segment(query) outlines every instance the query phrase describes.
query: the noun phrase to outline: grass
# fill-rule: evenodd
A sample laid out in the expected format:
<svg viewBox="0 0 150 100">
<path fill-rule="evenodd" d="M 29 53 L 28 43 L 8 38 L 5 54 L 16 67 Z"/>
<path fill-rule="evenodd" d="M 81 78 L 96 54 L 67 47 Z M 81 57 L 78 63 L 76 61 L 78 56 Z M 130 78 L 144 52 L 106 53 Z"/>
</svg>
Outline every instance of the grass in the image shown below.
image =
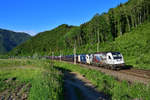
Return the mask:
<svg viewBox="0 0 150 100">
<path fill-rule="evenodd" d="M 13 60 L 9 59 L 11 60 L 0 60 L 0 94 L 6 90 L 19 92 L 24 90 L 21 90 L 16 91 L 18 87 L 22 86 L 22 84 L 30 84 L 30 88 L 28 92 L 28 99 L 31 100 L 59 100 L 63 99 L 63 82 L 62 77 L 63 77 L 62 73 L 53 68 L 49 62 L 50 61 L 44 60 Z M 27 89 L 23 89 L 25 90 Z M 8 93 L 7 95 L 9 95 Z"/>
<path fill-rule="evenodd" d="M 150 85 L 146 85 L 138 83 L 130 84 L 128 82 L 124 81 L 120 82 L 115 79 L 115 78 L 108 75 L 106 75 L 102 73 L 99 71 L 92 69 L 88 69 L 81 67 L 78 65 L 69 64 L 64 62 L 54 62 L 54 66 L 57 67 L 64 68 L 62 69 L 69 70 L 75 72 L 77 72 L 81 74 L 82 75 L 83 75 L 95 85 L 98 89 L 99 90 L 105 93 L 106 94 L 108 94 L 112 99 L 113 100 L 132 100 L 137 98 L 139 99 L 146 100 L 150 100 L 150 94 L 149 96 L 150 90 Z"/>
</svg>

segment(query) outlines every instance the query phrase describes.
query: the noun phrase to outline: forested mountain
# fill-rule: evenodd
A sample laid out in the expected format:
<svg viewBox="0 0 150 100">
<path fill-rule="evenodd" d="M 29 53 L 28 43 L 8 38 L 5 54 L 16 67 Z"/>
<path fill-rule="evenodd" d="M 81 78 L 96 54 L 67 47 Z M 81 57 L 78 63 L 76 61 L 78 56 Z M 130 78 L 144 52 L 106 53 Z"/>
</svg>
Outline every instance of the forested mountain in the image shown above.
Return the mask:
<svg viewBox="0 0 150 100">
<path fill-rule="evenodd" d="M 6 53 L 10 51 L 15 47 L 29 39 L 30 39 L 31 36 L 25 33 L 17 32 L 15 32 L 3 29 L 0 29 L 0 54 L 2 54 Z"/>
<path fill-rule="evenodd" d="M 129 0 L 126 4 L 121 4 L 115 8 L 111 8 L 107 13 L 100 14 L 96 14 L 91 20 L 79 26 L 74 26 L 62 25 L 50 31 L 43 32 L 34 37 L 30 40 L 14 49 L 11 53 L 11 54 L 16 55 L 31 55 L 35 54 L 44 55 L 49 55 L 53 52 L 57 55 L 61 54 L 59 53 L 66 54 L 72 54 L 72 52 L 75 45 L 77 49 L 77 53 L 88 53 L 93 52 L 100 51 L 102 47 L 102 44 L 107 43 L 112 43 L 119 37 L 123 37 L 126 33 L 131 32 L 135 29 L 140 25 L 142 24 L 150 21 L 150 1 L 148 0 Z M 89 48 L 88 50 L 86 49 Z"/>
<path fill-rule="evenodd" d="M 65 44 L 64 42 L 64 38 L 63 38 L 67 32 L 69 32 L 72 28 L 73 30 L 74 26 L 69 26 L 65 24 L 64 24 L 62 25 L 61 25 L 54 29 L 50 31 L 47 31 L 40 33 L 34 37 L 32 38 L 28 41 L 19 46 L 12 51 L 11 54 L 13 53 L 15 55 L 29 55 L 38 54 L 43 55 L 48 54 L 53 51 L 58 52 L 59 52 L 60 48 L 63 49 L 65 49 L 66 48 L 64 44 Z"/>
</svg>

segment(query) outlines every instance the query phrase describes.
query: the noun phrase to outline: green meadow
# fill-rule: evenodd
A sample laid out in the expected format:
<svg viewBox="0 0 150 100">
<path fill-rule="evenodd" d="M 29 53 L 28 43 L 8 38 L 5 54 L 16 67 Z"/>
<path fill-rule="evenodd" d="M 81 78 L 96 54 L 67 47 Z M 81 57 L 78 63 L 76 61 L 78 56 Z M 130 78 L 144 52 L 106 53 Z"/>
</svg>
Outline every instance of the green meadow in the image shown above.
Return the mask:
<svg viewBox="0 0 150 100">
<path fill-rule="evenodd" d="M 9 99 L 12 97 L 18 100 L 22 99 L 37 100 L 59 100 L 63 99 L 62 94 L 63 90 L 62 85 L 63 82 L 62 77 L 62 73 L 54 69 L 49 62 L 50 61 L 42 60 L 0 60 L 0 96 L 5 97 L 5 99 Z"/>
</svg>

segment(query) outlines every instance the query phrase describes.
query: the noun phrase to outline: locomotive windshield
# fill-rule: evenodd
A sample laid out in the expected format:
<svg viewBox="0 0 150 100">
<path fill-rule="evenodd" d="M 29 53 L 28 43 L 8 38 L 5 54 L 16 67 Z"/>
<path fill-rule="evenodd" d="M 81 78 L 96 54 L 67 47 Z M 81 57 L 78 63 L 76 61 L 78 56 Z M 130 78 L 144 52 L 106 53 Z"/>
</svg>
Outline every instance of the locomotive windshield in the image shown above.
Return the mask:
<svg viewBox="0 0 150 100">
<path fill-rule="evenodd" d="M 122 55 L 120 53 L 116 52 L 117 53 L 112 53 L 113 58 L 116 59 L 122 59 Z"/>
</svg>

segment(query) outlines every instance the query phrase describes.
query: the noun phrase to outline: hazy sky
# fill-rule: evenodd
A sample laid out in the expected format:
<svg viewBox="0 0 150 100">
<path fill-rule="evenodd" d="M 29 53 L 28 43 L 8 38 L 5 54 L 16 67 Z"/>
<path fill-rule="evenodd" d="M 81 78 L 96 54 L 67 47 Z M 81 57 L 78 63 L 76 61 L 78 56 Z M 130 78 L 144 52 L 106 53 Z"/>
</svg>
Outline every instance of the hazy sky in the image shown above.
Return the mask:
<svg viewBox="0 0 150 100">
<path fill-rule="evenodd" d="M 129 0 L 0 0 L 0 28 L 9 29 L 9 30 L 18 31 L 22 31 L 27 32 L 32 35 L 34 35 L 39 32 L 45 31 L 46 30 L 50 30 L 58 26 L 59 25 L 64 24 L 75 25 L 79 25 L 85 22 L 90 20 L 96 13 L 101 13 L 106 12 L 111 8 L 115 7 L 119 4 L 127 1 Z"/>
</svg>

